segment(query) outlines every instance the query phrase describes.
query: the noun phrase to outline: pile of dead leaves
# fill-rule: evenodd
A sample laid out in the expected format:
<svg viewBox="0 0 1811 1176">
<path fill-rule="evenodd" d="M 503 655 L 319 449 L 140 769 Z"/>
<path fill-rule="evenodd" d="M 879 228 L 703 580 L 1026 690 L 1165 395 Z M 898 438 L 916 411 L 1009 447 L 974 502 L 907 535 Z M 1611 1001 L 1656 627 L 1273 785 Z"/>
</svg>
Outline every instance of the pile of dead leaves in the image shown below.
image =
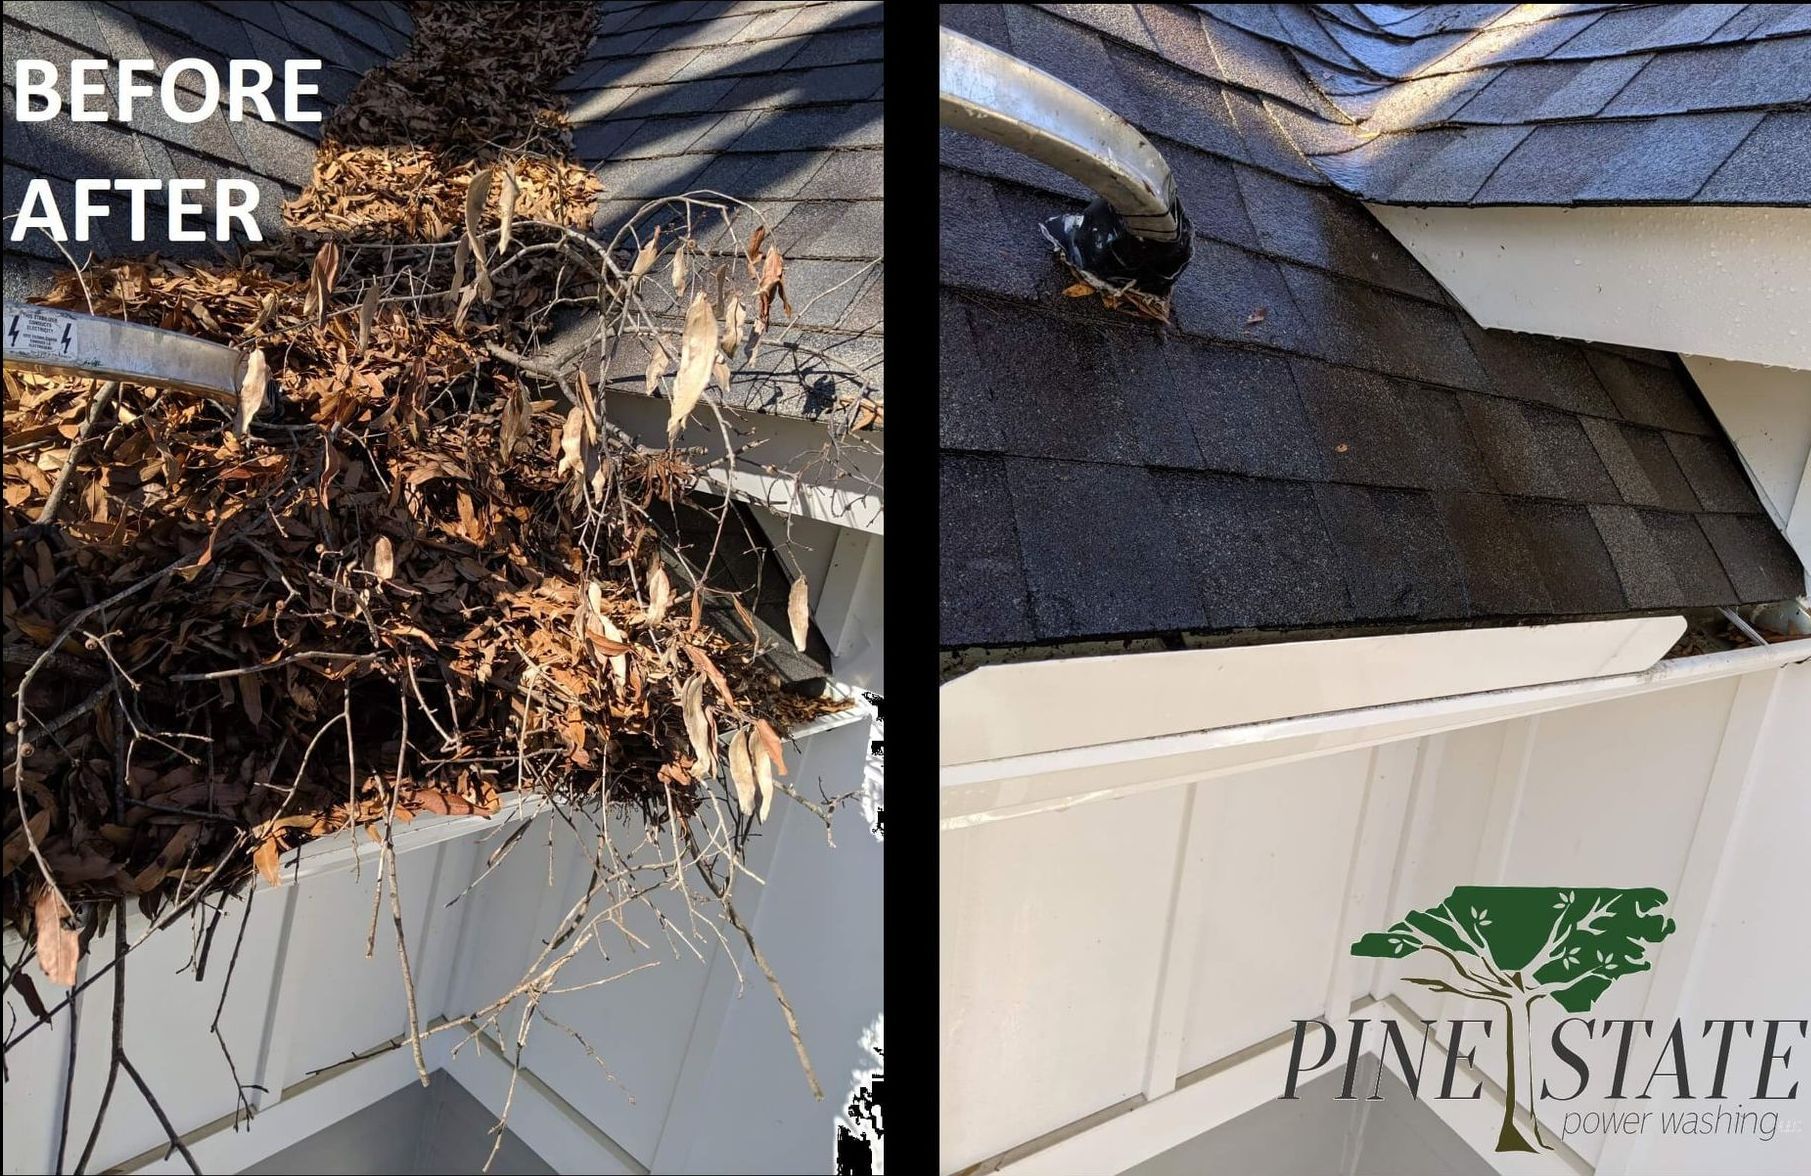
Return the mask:
<svg viewBox="0 0 1811 1176">
<path fill-rule="evenodd" d="M 512 181 L 492 199 L 511 193 L 520 215 L 580 228 L 588 226 L 601 186 L 594 175 L 571 159 L 570 131 L 557 85 L 581 63 L 592 36 L 598 9 L 591 3 L 478 3 L 467 0 L 439 0 L 414 6 L 415 34 L 407 54 L 368 72 L 326 123 L 310 186 L 284 209 L 287 220 L 294 228 L 346 236 L 441 240 L 460 225 L 471 179 L 487 168 L 501 169 Z"/>
<path fill-rule="evenodd" d="M 41 860 L 69 902 L 135 896 L 146 909 L 259 869 L 274 877 L 286 848 L 347 825 L 496 810 L 500 793 L 520 787 L 635 806 L 654 821 L 691 813 L 719 779 L 747 818 L 767 810 L 789 727 L 840 705 L 784 692 L 761 662 L 754 625 L 732 637 L 700 621 L 712 581 L 666 551 L 649 514 L 692 482 L 682 456 L 609 449 L 582 408 L 542 399 L 445 313 L 356 295 L 382 281 L 324 247 L 312 257 L 274 250 L 232 271 L 161 262 L 112 262 L 83 274 L 95 313 L 189 332 L 266 358 L 270 385 L 252 375 L 236 407 L 188 393 L 123 385 L 79 454 L 68 497 L 47 531 L 6 549 L 7 779 L 6 914 L 61 908 L 38 880 Z M 98 394 L 95 381 L 6 371 L 5 526 L 10 533 L 38 520 Z M 66 275 L 45 302 L 87 310 L 77 277 Z M 38 920 L 39 937 L 77 934 L 60 919 Z"/>
</svg>

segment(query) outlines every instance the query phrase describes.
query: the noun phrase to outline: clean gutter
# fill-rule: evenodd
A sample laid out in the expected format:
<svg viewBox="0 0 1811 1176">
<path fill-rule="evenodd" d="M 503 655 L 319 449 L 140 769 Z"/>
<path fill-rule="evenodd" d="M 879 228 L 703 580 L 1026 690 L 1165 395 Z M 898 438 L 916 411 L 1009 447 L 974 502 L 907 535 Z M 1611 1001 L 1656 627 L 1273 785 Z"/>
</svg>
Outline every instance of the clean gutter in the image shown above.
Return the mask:
<svg viewBox="0 0 1811 1176">
<path fill-rule="evenodd" d="M 1127 795 L 1274 763 L 1298 760 L 1563 708 L 1767 670 L 1811 659 L 1811 639 L 1666 660 L 1636 670 L 1295 715 L 947 765 L 940 769 L 940 822 L 949 829 L 1068 807 L 1077 803 Z"/>
</svg>

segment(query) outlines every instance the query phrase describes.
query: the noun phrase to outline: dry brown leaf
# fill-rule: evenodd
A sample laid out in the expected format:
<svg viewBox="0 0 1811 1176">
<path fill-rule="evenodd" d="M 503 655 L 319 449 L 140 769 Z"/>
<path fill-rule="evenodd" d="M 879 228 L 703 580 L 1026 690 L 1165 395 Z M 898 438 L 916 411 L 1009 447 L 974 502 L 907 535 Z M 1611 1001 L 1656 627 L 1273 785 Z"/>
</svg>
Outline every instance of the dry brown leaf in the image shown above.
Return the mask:
<svg viewBox="0 0 1811 1176">
<path fill-rule="evenodd" d="M 738 295 L 731 294 L 726 303 L 724 313 L 724 334 L 721 345 L 725 358 L 734 358 L 735 353 L 742 343 L 747 314 Z"/>
<path fill-rule="evenodd" d="M 1068 287 L 1063 290 L 1064 296 L 1072 298 L 1086 297 L 1094 293 L 1094 289 L 1088 282 L 1078 282 Z"/>
<path fill-rule="evenodd" d="M 694 755 L 693 775 L 701 781 L 713 776 L 716 771 L 714 741 L 703 707 L 702 697 L 705 681 L 704 676 L 695 674 L 682 686 L 681 697 L 683 718 Z"/>
<path fill-rule="evenodd" d="M 386 535 L 379 535 L 375 540 L 372 558 L 372 571 L 380 581 L 387 581 L 393 578 L 395 570 L 393 544 Z"/>
<path fill-rule="evenodd" d="M 464 205 L 464 219 L 465 229 L 476 256 L 482 265 L 484 253 L 481 238 L 483 212 L 489 197 L 494 177 L 494 169 L 486 168 L 475 174 L 469 184 Z"/>
<path fill-rule="evenodd" d="M 41 843 L 51 823 L 52 815 L 50 809 L 42 809 L 32 815 L 27 822 L 7 836 L 4 845 L 4 862 L 0 872 L 0 877 L 10 875 L 17 866 L 30 855 L 30 846 L 26 835 L 29 831 L 30 841 Z"/>
<path fill-rule="evenodd" d="M 763 824 L 767 821 L 771 807 L 773 795 L 776 789 L 773 772 L 773 764 L 764 744 L 757 740 L 751 742 L 756 781 L 760 796 L 759 816 Z"/>
<path fill-rule="evenodd" d="M 718 323 L 707 300 L 701 292 L 694 299 L 688 311 L 668 424 L 669 445 L 675 440 L 692 410 L 696 405 L 712 373 L 712 361 L 718 347 Z"/>
<path fill-rule="evenodd" d="M 626 635 L 621 632 L 608 615 L 600 614 L 604 637 L 611 642 L 624 646 L 625 652 L 609 656 L 609 663 L 611 672 L 620 686 L 627 686 L 629 681 L 627 659 L 627 651 L 630 647 L 627 642 Z"/>
<path fill-rule="evenodd" d="M 780 775 L 786 775 L 788 771 L 785 761 L 782 741 L 771 725 L 764 719 L 756 719 L 755 730 L 766 752 L 775 764 Z"/>
<path fill-rule="evenodd" d="M 760 255 L 760 247 L 765 238 L 767 230 L 765 225 L 758 225 L 753 232 L 749 240 L 746 251 L 746 258 L 750 280 L 756 279 L 758 275 L 755 259 Z"/>
<path fill-rule="evenodd" d="M 49 980 L 64 987 L 74 987 L 80 951 L 77 931 L 62 926 L 63 905 L 53 890 L 46 885 L 39 889 L 34 905 L 36 928 L 37 962 Z"/>
<path fill-rule="evenodd" d="M 264 403 L 268 379 L 268 371 L 266 358 L 261 348 L 253 350 L 247 360 L 239 391 L 237 430 L 241 435 L 247 434 L 252 420 Z"/>
<path fill-rule="evenodd" d="M 728 365 L 723 356 L 720 354 L 713 357 L 712 373 L 723 393 L 727 395 L 730 390 L 730 371 Z"/>
<path fill-rule="evenodd" d="M 757 290 L 756 332 L 763 332 L 769 328 L 772 302 L 777 294 L 790 317 L 792 313 L 784 288 L 784 260 L 776 249 L 770 247 L 765 256 Z"/>
<path fill-rule="evenodd" d="M 697 669 L 706 676 L 728 706 L 734 708 L 738 705 L 725 677 L 706 653 L 701 649 L 689 643 L 681 647 Z"/>
<path fill-rule="evenodd" d="M 502 415 L 499 438 L 501 458 L 507 463 L 527 430 L 532 414 L 525 385 L 517 384 L 506 398 Z"/>
<path fill-rule="evenodd" d="M 652 396 L 658 393 L 660 380 L 670 367 L 671 359 L 664 347 L 656 340 L 645 372 L 646 384 L 645 390 L 647 395 Z"/>
<path fill-rule="evenodd" d="M 682 241 L 674 253 L 671 270 L 671 280 L 676 296 L 683 297 L 688 268 L 687 251 L 690 241 L 686 241 Z"/>
<path fill-rule="evenodd" d="M 436 789 L 420 789 L 413 795 L 413 806 L 418 810 L 445 816 L 469 815 L 478 811 L 476 807 L 459 795 Z"/>
<path fill-rule="evenodd" d="M 500 198 L 500 228 L 497 252 L 499 257 L 505 253 L 511 243 L 515 209 L 519 194 L 519 186 L 511 170 L 505 169 L 502 174 L 502 188 Z"/>
<path fill-rule="evenodd" d="M 582 451 L 585 413 L 583 407 L 575 405 L 568 413 L 561 434 L 560 442 L 562 455 L 556 470 L 556 476 L 563 476 L 569 468 L 583 470 Z"/>
<path fill-rule="evenodd" d="M 659 554 L 656 552 L 651 561 L 648 576 L 649 605 L 647 611 L 649 625 L 659 624 L 664 617 L 671 602 L 670 582 Z"/>
<path fill-rule="evenodd" d="M 270 320 L 275 314 L 279 304 L 279 295 L 277 290 L 271 290 L 265 294 L 261 301 L 259 313 L 246 332 L 247 336 L 257 334 Z"/>
<path fill-rule="evenodd" d="M 454 331 L 462 328 L 467 317 L 470 308 L 479 292 L 479 282 L 475 281 L 463 289 L 459 296 L 453 320 Z"/>
<path fill-rule="evenodd" d="M 279 864 L 281 853 L 281 845 L 274 836 L 265 838 L 260 844 L 253 858 L 255 867 L 266 882 L 273 887 L 280 885 L 280 873 Z"/>
<path fill-rule="evenodd" d="M 791 587 L 788 600 L 788 616 L 792 637 L 797 648 L 801 652 L 806 651 L 809 629 L 809 591 L 806 577 L 801 574 L 794 582 Z"/>
<path fill-rule="evenodd" d="M 332 240 L 327 240 L 321 246 L 316 255 L 308 282 L 303 315 L 313 318 L 318 325 L 325 322 L 326 308 L 337 279 L 340 256 L 339 245 Z"/>
<path fill-rule="evenodd" d="M 361 356 L 366 352 L 368 346 L 380 295 L 380 286 L 374 280 L 368 287 L 360 307 L 358 318 L 358 332 L 355 353 Z"/>
<path fill-rule="evenodd" d="M 738 807 L 745 814 L 752 814 L 755 807 L 757 788 L 754 769 L 750 760 L 747 728 L 737 730 L 730 741 L 728 751 L 729 767 Z"/>
<path fill-rule="evenodd" d="M 254 730 L 261 723 L 263 718 L 262 691 L 257 674 L 244 674 L 236 677 L 242 706 Z"/>
<path fill-rule="evenodd" d="M 633 265 L 630 275 L 632 279 L 642 277 L 652 268 L 658 255 L 658 248 L 661 226 L 656 227 L 647 244 L 641 248 Z"/>
</svg>

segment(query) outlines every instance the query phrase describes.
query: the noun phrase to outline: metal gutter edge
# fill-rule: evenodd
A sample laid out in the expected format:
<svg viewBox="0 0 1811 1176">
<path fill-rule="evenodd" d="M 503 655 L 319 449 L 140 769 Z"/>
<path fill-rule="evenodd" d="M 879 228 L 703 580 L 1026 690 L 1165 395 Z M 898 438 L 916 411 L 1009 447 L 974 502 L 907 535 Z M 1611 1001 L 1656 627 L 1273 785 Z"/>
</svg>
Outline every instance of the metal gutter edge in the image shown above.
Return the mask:
<svg viewBox="0 0 1811 1176">
<path fill-rule="evenodd" d="M 1639 672 L 1485 691 L 1249 723 L 1204 730 L 943 766 L 938 781 L 945 798 L 958 791 L 1004 784 L 1007 791 L 1023 792 L 1015 783 L 1031 777 L 1090 770 L 1288 740 L 1313 744 L 1319 752 L 1334 752 L 1369 743 L 1386 742 L 1531 713 L 1778 668 L 1811 659 L 1811 638 L 1663 661 Z M 943 804 L 942 824 L 949 828 L 1073 804 L 1079 801 L 1199 779 L 1213 771 L 1199 766 L 1185 773 L 1102 790 L 1081 788 L 1042 797 L 1023 796 L 1022 813 L 1002 804 L 964 813 Z M 1390 727 L 1383 738 L 1365 738 L 1365 732 Z"/>
</svg>

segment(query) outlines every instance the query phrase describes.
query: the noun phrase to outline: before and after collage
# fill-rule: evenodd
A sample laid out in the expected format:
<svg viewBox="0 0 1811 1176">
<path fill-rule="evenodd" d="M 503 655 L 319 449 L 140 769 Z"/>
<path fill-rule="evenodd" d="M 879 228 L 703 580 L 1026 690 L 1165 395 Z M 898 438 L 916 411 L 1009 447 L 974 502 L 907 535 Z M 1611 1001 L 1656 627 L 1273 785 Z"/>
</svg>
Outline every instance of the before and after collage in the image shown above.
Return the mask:
<svg viewBox="0 0 1811 1176">
<path fill-rule="evenodd" d="M 1811 876 L 1811 8 L 1776 4 L 891 4 L 870 1 L 4 0 L 5 1173 L 884 1173 L 948 1176 L 1786 1176 L 1811 1170 L 1811 943 L 1798 916 Z M 887 863 L 888 721 L 900 794 Z"/>
</svg>

